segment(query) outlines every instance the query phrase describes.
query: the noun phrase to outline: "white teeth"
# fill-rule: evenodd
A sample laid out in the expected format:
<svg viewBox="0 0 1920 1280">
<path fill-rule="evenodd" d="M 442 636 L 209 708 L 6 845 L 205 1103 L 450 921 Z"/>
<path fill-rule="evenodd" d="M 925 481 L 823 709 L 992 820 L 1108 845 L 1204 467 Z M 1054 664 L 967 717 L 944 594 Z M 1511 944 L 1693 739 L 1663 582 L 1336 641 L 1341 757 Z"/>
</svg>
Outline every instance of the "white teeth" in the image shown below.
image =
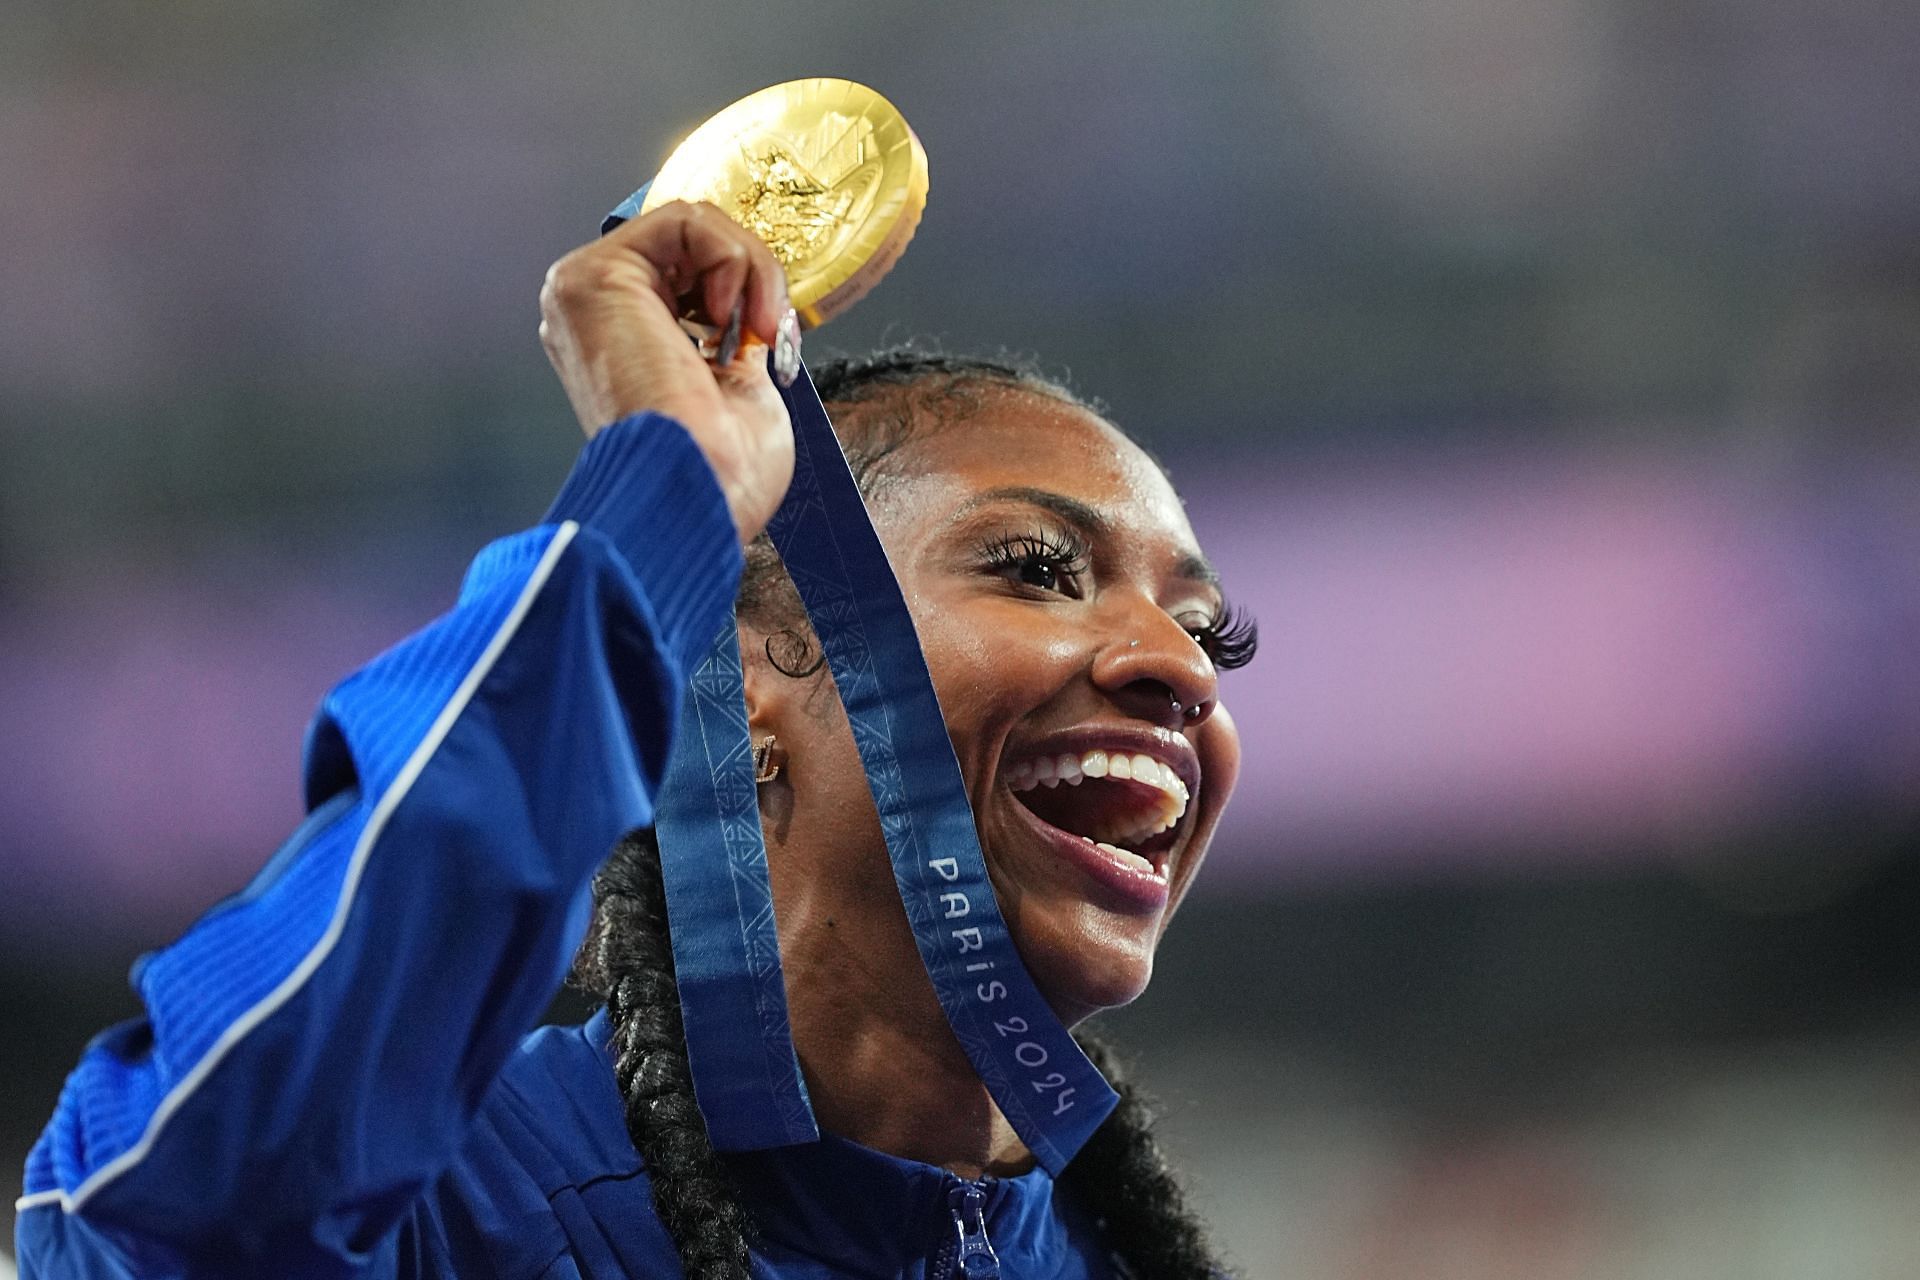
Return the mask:
<svg viewBox="0 0 1920 1280">
<path fill-rule="evenodd" d="M 1104 834 L 1115 840 L 1137 843 L 1174 827 L 1186 811 L 1190 798 L 1186 784 L 1170 766 L 1144 753 L 1121 753 L 1097 749 L 1076 753 L 1071 752 L 1021 761 L 1008 772 L 1010 789 L 1020 793 L 1041 786 L 1056 788 L 1063 783 L 1075 787 L 1087 778 L 1128 779 L 1155 788 L 1159 793 L 1156 815 L 1138 819 L 1132 827 L 1108 829 Z"/>
<path fill-rule="evenodd" d="M 1150 873 L 1154 872 L 1153 864 L 1146 858 L 1129 850 L 1104 842 L 1095 842 L 1095 847 L 1115 857 L 1132 868 Z"/>
</svg>

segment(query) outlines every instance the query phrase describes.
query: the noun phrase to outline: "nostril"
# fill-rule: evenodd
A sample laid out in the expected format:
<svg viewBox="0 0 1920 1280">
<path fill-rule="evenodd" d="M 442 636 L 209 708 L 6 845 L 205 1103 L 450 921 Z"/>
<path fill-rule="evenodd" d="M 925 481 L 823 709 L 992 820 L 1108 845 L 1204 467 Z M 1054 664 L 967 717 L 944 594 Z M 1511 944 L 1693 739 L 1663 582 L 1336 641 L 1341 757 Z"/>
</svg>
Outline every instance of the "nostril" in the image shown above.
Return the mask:
<svg viewBox="0 0 1920 1280">
<path fill-rule="evenodd" d="M 1204 703 L 1189 705 L 1183 702 L 1173 687 L 1161 681 L 1152 679 L 1140 679 L 1132 682 L 1123 693 L 1121 699 L 1132 715 L 1171 727 L 1194 722 L 1198 717 L 1197 708 L 1204 707 Z"/>
</svg>

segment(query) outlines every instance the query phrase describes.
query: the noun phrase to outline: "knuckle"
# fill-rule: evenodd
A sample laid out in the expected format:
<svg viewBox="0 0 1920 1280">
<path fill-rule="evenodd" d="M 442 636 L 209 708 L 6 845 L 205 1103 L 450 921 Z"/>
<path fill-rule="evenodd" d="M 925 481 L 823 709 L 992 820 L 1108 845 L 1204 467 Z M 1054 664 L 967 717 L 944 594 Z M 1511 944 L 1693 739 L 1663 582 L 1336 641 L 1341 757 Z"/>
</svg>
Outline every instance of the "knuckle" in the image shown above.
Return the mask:
<svg viewBox="0 0 1920 1280">
<path fill-rule="evenodd" d="M 574 269 L 569 258 L 564 257 L 550 265 L 543 279 L 540 294 L 543 307 L 548 307 L 560 301 L 570 287 L 569 279 Z"/>
<path fill-rule="evenodd" d="M 724 236 L 740 234 L 743 229 L 718 206 L 712 202 L 704 201 L 692 206 L 694 215 L 699 221 L 712 230 Z"/>
<path fill-rule="evenodd" d="M 552 310 L 564 310 L 577 305 L 585 298 L 604 286 L 607 272 L 600 256 L 583 250 L 576 250 L 557 261 L 548 270 L 541 293 L 543 307 Z"/>
</svg>

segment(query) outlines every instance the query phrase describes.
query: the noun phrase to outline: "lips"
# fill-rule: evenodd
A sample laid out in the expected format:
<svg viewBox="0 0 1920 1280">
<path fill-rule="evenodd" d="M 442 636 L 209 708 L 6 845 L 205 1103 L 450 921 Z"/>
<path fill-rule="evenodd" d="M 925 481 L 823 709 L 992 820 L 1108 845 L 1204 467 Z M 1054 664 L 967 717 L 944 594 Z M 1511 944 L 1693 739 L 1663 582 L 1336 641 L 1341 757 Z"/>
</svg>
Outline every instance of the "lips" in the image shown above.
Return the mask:
<svg viewBox="0 0 1920 1280">
<path fill-rule="evenodd" d="M 1167 857 L 1179 838 L 1198 776 L 1198 762 L 1183 738 L 1145 734 L 1093 734 L 1081 732 L 1027 751 L 1005 771 L 1009 788 L 1031 826 L 1053 850 L 1093 874 L 1133 905 L 1163 906 L 1168 895 Z"/>
</svg>

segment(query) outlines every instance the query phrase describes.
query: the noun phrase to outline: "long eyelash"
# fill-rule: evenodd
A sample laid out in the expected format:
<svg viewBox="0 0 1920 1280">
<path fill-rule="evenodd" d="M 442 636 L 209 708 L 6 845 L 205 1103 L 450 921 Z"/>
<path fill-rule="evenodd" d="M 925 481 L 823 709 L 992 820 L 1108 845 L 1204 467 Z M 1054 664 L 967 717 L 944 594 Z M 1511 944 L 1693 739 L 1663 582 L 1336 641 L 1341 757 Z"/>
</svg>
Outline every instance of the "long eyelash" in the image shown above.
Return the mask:
<svg viewBox="0 0 1920 1280">
<path fill-rule="evenodd" d="M 1253 659 L 1258 647 L 1258 626 L 1251 614 L 1229 604 L 1214 621 L 1192 632 L 1217 669 L 1229 670 L 1245 666 Z"/>
<path fill-rule="evenodd" d="M 1053 563 L 1061 572 L 1072 574 L 1084 573 L 1091 550 L 1083 540 L 1067 532 L 1043 531 L 997 535 L 981 545 L 982 560 L 989 568 L 1000 570 L 1018 567 L 1029 562 L 1039 560 Z"/>
</svg>

